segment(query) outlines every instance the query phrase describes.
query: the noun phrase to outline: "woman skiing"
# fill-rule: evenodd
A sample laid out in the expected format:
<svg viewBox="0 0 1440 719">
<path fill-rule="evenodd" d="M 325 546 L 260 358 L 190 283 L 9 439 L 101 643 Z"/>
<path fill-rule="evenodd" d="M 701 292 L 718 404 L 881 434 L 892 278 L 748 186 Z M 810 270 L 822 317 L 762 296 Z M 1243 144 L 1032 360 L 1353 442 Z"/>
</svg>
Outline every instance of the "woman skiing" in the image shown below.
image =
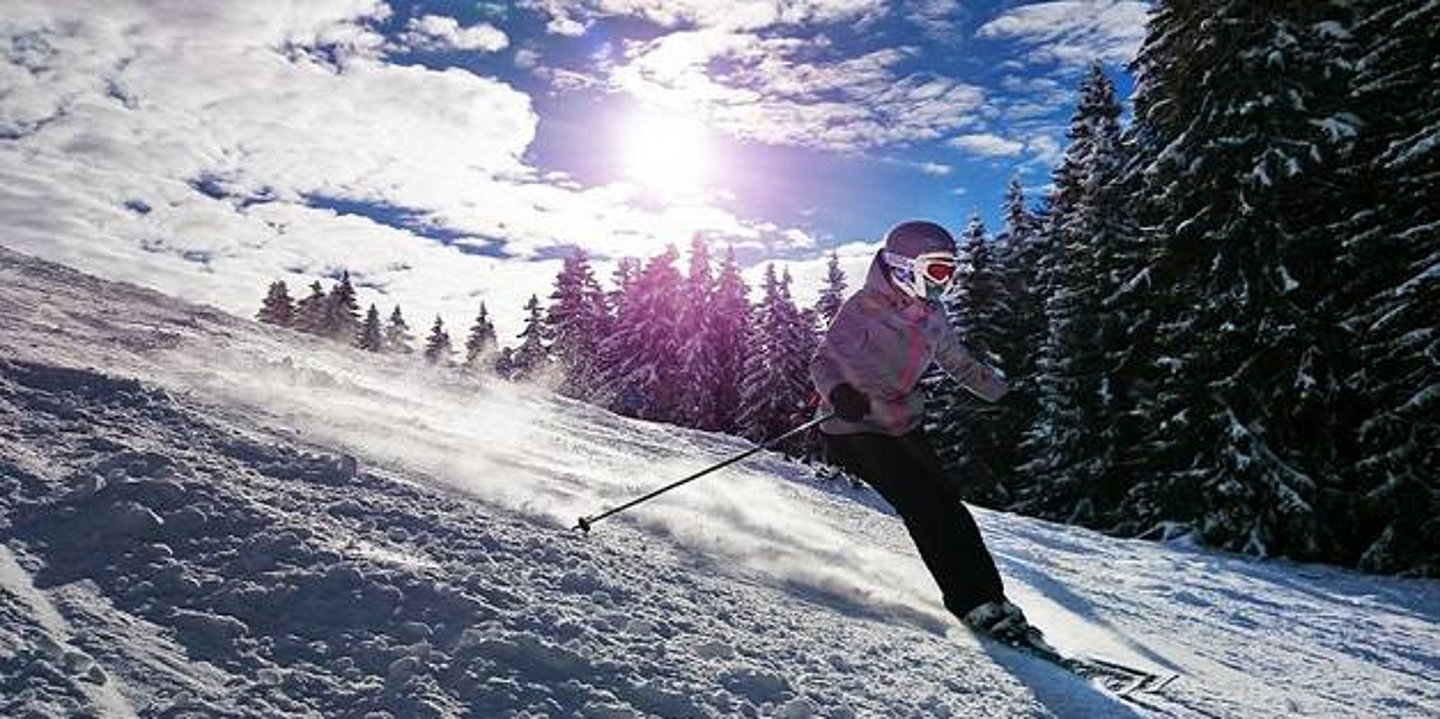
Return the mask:
<svg viewBox="0 0 1440 719">
<path fill-rule="evenodd" d="M 881 494 L 903 520 L 925 564 L 940 587 L 946 608 L 972 628 L 1016 644 L 1038 637 L 1019 608 L 1005 598 L 1002 581 L 971 514 L 941 476 L 937 457 L 921 427 L 923 400 L 917 384 L 933 360 L 970 392 L 994 403 L 1008 391 L 1000 374 L 971 356 L 961 344 L 939 305 L 951 287 L 957 265 L 955 240 L 943 227 L 932 222 L 909 220 L 892 228 L 872 263 L 863 287 L 843 303 L 811 362 L 811 376 L 824 402 L 838 417 L 821 424 L 827 460 L 861 478 Z"/>
</svg>

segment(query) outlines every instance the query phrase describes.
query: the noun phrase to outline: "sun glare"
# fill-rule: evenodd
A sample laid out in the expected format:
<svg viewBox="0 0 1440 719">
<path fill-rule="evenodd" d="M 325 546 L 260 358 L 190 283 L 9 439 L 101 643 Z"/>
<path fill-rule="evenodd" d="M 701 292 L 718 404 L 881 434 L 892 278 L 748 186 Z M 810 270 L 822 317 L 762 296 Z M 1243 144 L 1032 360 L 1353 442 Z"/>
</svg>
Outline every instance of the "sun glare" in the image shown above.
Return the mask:
<svg viewBox="0 0 1440 719">
<path fill-rule="evenodd" d="M 712 169 L 712 160 L 707 131 L 700 122 L 675 114 L 642 113 L 632 117 L 625 125 L 622 152 L 623 172 L 628 179 L 662 197 L 672 200 L 698 197 L 705 191 Z"/>
</svg>

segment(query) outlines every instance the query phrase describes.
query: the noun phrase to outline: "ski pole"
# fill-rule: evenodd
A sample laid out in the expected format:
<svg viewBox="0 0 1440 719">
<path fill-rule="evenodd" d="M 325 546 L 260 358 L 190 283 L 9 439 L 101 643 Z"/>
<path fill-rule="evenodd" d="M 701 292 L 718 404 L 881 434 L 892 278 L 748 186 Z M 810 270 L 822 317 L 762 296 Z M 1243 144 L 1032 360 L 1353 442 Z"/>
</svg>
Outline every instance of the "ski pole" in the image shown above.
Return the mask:
<svg viewBox="0 0 1440 719">
<path fill-rule="evenodd" d="M 814 427 L 834 417 L 834 413 L 825 413 L 778 436 L 768 439 L 756 446 L 732 457 L 693 474 L 615 507 L 595 515 L 580 517 L 575 528 L 588 533 L 594 523 L 654 498 L 664 493 L 718 470 L 728 466 Z"/>
</svg>

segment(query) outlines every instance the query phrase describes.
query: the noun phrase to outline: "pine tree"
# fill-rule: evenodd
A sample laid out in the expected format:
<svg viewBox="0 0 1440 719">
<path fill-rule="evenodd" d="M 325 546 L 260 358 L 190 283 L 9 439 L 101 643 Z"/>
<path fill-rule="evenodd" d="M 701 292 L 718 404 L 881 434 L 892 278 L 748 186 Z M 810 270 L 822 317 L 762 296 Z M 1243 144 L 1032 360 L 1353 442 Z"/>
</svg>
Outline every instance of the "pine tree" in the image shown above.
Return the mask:
<svg viewBox="0 0 1440 719">
<path fill-rule="evenodd" d="M 496 356 L 493 363 L 493 371 L 499 376 L 508 380 L 516 378 L 516 369 L 514 359 L 514 349 L 510 347 L 503 347 Z"/>
<path fill-rule="evenodd" d="M 511 358 L 511 376 L 516 379 L 525 379 L 535 376 L 548 368 L 551 361 L 544 313 L 537 296 L 533 294 L 524 306 L 527 316 L 522 331 L 518 336 L 521 340 L 521 344 L 514 352 Z"/>
<path fill-rule="evenodd" d="M 1024 448 L 1030 459 L 1023 469 L 1037 480 L 1018 499 L 1022 508 L 1063 519 L 1095 524 L 1119 497 L 1109 489 L 1125 487 L 1113 474 L 1113 445 L 1106 435 L 1115 419 L 1105 343 L 1103 301 L 1118 288 L 1117 278 L 1107 273 L 1106 263 L 1116 254 L 1115 246 L 1132 239 L 1119 236 L 1130 227 L 1114 218 L 1127 212 L 1122 198 L 1112 197 L 1123 164 L 1119 107 L 1112 84 L 1097 62 L 1084 80 L 1069 132 L 1070 144 L 1056 173 L 1046 233 L 1050 236 L 1041 265 L 1047 284 L 1046 309 L 1047 330 L 1039 349 L 1039 410 Z"/>
<path fill-rule="evenodd" d="M 1189 513 L 1172 519 L 1193 522 L 1204 539 L 1223 547 L 1260 554 L 1315 557 L 1333 550 L 1332 538 L 1317 514 L 1315 502 L 1327 477 L 1336 476 L 1345 441 L 1332 430 L 1336 388 L 1331 367 L 1344 361 L 1332 343 L 1336 318 L 1325 313 L 1328 274 L 1334 271 L 1338 243 L 1323 231 L 1327 203 L 1319 202 L 1335 184 L 1326 167 L 1337 143 L 1326 129 L 1336 112 L 1348 71 L 1343 39 L 1332 34 L 1340 6 L 1328 3 L 1292 2 L 1262 5 L 1232 0 L 1214 3 L 1161 3 L 1138 59 L 1137 120 L 1149 140 L 1144 195 L 1162 221 L 1154 228 L 1153 301 L 1157 313 L 1154 361 L 1164 367 L 1143 421 L 1154 430 L 1143 441 L 1149 466 L 1139 468 L 1146 484 L 1131 494 L 1147 498 L 1142 510 L 1157 508 Z"/>
<path fill-rule="evenodd" d="M 384 351 L 399 354 L 410 354 L 414 353 L 413 337 L 410 333 L 408 325 L 403 317 L 401 307 L 397 304 L 390 315 L 384 331 Z"/>
<path fill-rule="evenodd" d="M 679 376 L 679 336 L 677 332 L 677 298 L 680 294 L 681 276 L 674 266 L 679 253 L 671 245 L 662 254 L 652 258 L 638 276 L 622 278 L 614 329 L 602 344 L 602 353 L 606 359 L 606 373 L 603 381 L 610 399 L 609 405 L 618 411 L 654 421 L 673 422 L 678 418 L 682 389 Z"/>
<path fill-rule="evenodd" d="M 298 301 L 296 307 L 292 327 L 298 330 L 312 334 L 323 334 L 326 326 L 328 310 L 328 298 L 321 284 L 317 279 L 310 287 L 310 295 Z"/>
<path fill-rule="evenodd" d="M 826 279 L 816 306 L 820 322 L 827 328 L 838 312 L 846 297 L 846 278 L 840 266 L 837 252 L 832 251 L 828 259 Z"/>
<path fill-rule="evenodd" d="M 437 315 L 425 345 L 423 356 L 430 365 L 447 366 L 452 362 L 453 348 L 450 336 L 444 327 L 441 317 Z"/>
<path fill-rule="evenodd" d="M 692 241 L 687 275 L 684 280 L 680 306 L 680 319 L 679 376 L 683 379 L 677 420 L 686 426 L 709 430 L 719 429 L 715 405 L 718 395 L 715 379 L 716 339 L 715 309 L 712 303 L 717 287 L 711 271 L 709 249 L 704 240 L 697 236 Z"/>
<path fill-rule="evenodd" d="M 491 364 L 493 360 L 492 356 L 495 352 L 497 344 L 497 338 L 495 329 L 489 317 L 485 303 L 481 302 L 476 319 L 469 332 L 465 346 L 466 352 L 465 366 L 470 369 L 477 369 Z"/>
<path fill-rule="evenodd" d="M 993 421 L 995 415 L 1004 410 L 974 398 L 955 381 L 941 372 L 924 381 L 929 397 L 927 404 L 927 423 L 941 461 L 963 498 L 990 506 L 1000 506 L 1005 498 L 999 480 L 1008 469 L 1006 462 L 1011 461 L 1003 425 Z M 1003 287 L 988 234 L 978 215 L 972 215 L 961 237 L 960 255 L 965 269 L 956 279 L 955 296 L 944 304 L 947 317 L 964 344 L 978 359 L 999 367 L 1000 360 L 993 350 L 1000 345 L 1004 329 L 1002 317 L 1008 312 L 1002 293 Z"/>
<path fill-rule="evenodd" d="M 378 353 L 384 350 L 384 339 L 380 315 L 375 305 L 371 304 L 366 314 L 365 319 L 356 340 L 356 345 L 363 350 Z"/>
<path fill-rule="evenodd" d="M 347 271 L 342 271 L 342 277 L 331 290 L 327 298 L 322 326 L 320 333 L 327 337 L 350 344 L 354 342 L 360 330 L 361 320 L 356 294 Z"/>
<path fill-rule="evenodd" d="M 1037 351 L 1048 329 L 1045 320 L 1045 290 L 1039 268 L 1047 251 L 1040 217 L 1029 207 L 1019 177 L 1012 177 L 1008 186 L 1003 207 L 1005 224 L 995 241 L 995 259 L 1006 310 L 1004 320 L 996 323 L 1000 333 L 991 349 L 998 358 L 998 366 L 1004 370 L 1011 390 L 1003 402 L 996 406 L 988 421 L 994 426 L 1003 457 L 997 459 L 998 472 L 992 498 L 981 492 L 966 492 L 976 502 L 994 501 L 998 507 L 1010 508 L 1014 498 L 1034 482 L 1016 469 L 1023 462 L 1021 448 L 1025 435 L 1039 413 Z"/>
<path fill-rule="evenodd" d="M 705 420 L 705 425 L 726 433 L 735 434 L 739 432 L 739 415 L 741 400 L 741 379 L 746 356 L 751 316 L 747 286 L 736 263 L 733 247 L 729 247 L 717 278 L 708 327 L 712 356 L 712 367 L 708 382 L 714 393 L 708 410 L 713 414 Z"/>
<path fill-rule="evenodd" d="M 1436 369 L 1440 349 L 1440 214 L 1434 196 L 1440 169 L 1440 79 L 1435 63 L 1435 28 L 1440 26 L 1440 5 L 1422 0 L 1364 0 L 1355 7 L 1360 20 L 1354 33 L 1359 55 L 1352 87 L 1353 114 L 1337 114 L 1326 125 L 1341 141 L 1352 138 L 1338 184 L 1347 191 L 1344 214 L 1329 234 L 1346 239 L 1334 276 L 1343 282 L 1334 305 L 1354 352 L 1350 366 L 1339 370 L 1346 391 L 1344 425 L 1352 430 L 1357 446 L 1343 475 L 1344 485 L 1325 494 L 1322 507 L 1345 521 L 1335 523 L 1348 552 L 1364 570 L 1440 575 L 1440 395 Z"/>
<path fill-rule="evenodd" d="M 813 308 L 806 308 L 799 311 L 792 317 L 787 335 L 787 345 L 790 349 L 787 371 L 793 390 L 793 410 L 788 419 L 786 430 L 810 420 L 820 399 L 811 382 L 809 370 L 810 361 L 819 347 L 821 329 L 819 313 Z M 824 453 L 819 430 L 812 430 L 807 434 L 792 440 L 792 454 L 809 459 L 820 459 Z M 784 280 L 788 295 L 791 279 L 787 270 Z"/>
<path fill-rule="evenodd" d="M 256 317 L 260 322 L 285 327 L 291 326 L 295 318 L 295 306 L 289 294 L 287 284 L 281 280 L 270 283 L 268 292 Z"/>
<path fill-rule="evenodd" d="M 782 278 L 777 278 L 773 263 L 766 268 L 763 296 L 753 315 L 755 320 L 750 332 L 749 353 L 745 360 L 741 384 L 740 429 L 744 436 L 758 442 L 779 435 L 806 420 L 810 391 L 808 364 L 817 342 L 814 313 L 801 313 L 795 306 L 789 290 L 790 277 L 787 271 Z M 789 449 L 796 451 L 804 444 L 795 441 Z"/>
<path fill-rule="evenodd" d="M 600 340 L 597 385 L 592 395 L 593 401 L 626 416 L 637 416 L 643 407 L 643 398 L 637 389 L 620 384 L 625 364 L 630 361 L 638 350 L 638 339 L 633 332 L 621 331 L 627 321 L 637 313 L 634 304 L 639 299 L 634 287 L 640 273 L 639 261 L 635 258 L 623 257 L 618 260 L 612 275 L 613 288 L 607 295 L 607 303 L 612 311 L 607 331 Z"/>
<path fill-rule="evenodd" d="M 576 249 L 564 262 L 562 269 L 557 276 L 545 322 L 552 340 L 550 353 L 565 375 L 559 389 L 562 394 L 580 399 L 589 399 L 595 394 L 600 368 L 600 343 L 609 331 L 609 312 L 605 294 L 595 278 L 587 256 L 583 250 Z"/>
</svg>

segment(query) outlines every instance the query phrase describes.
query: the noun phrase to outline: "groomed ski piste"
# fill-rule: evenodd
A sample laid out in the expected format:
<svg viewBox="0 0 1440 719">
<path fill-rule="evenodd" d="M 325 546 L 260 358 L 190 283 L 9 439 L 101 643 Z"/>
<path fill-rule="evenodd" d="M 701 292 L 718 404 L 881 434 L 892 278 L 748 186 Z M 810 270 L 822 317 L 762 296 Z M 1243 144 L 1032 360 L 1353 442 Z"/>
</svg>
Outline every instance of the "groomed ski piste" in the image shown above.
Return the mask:
<svg viewBox="0 0 1440 719">
<path fill-rule="evenodd" d="M 1423 717 L 1440 709 L 1440 583 L 1221 554 L 1186 544 L 1122 540 L 1018 516 L 976 511 L 1012 594 L 1060 649 L 1087 652 L 1181 677 L 1161 692 L 1124 701 L 1043 661 L 976 639 L 947 617 L 897 518 L 872 493 L 818 477 L 806 466 L 766 453 L 578 533 L 574 521 L 748 448 L 741 440 L 629 420 L 531 388 L 426 368 L 411 360 L 365 354 L 0 249 L 0 716 L 785 717 Z"/>
</svg>

